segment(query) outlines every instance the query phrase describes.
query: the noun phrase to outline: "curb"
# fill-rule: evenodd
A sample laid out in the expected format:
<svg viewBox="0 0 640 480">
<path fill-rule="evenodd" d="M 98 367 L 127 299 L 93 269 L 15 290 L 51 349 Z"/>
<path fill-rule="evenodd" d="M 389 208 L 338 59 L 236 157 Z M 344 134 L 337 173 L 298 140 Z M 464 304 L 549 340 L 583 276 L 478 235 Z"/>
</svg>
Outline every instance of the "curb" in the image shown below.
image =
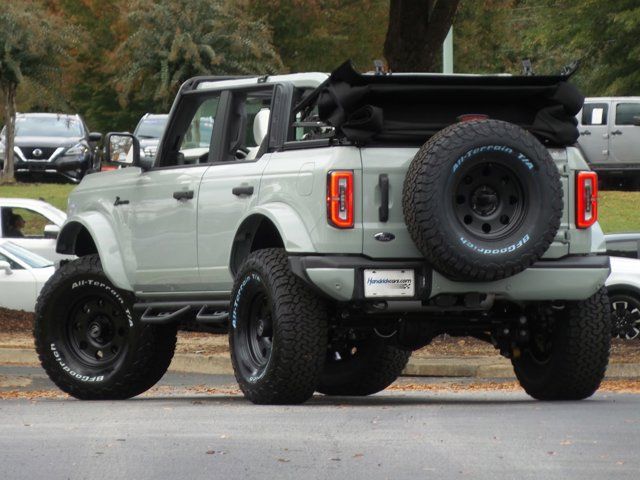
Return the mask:
<svg viewBox="0 0 640 480">
<path fill-rule="evenodd" d="M 435 377 L 505 378 L 515 378 L 511 364 L 509 360 L 499 357 L 420 357 L 410 359 L 403 373 L 404 376 Z M 173 359 L 168 371 L 188 373 L 227 375 L 234 374 L 229 357 L 224 355 L 176 354 Z M 39 361 L 35 351 L 28 349 L 6 348 L 0 348 L 0 365 L 18 364 L 32 366 L 39 366 Z M 640 379 L 640 363 L 611 363 L 607 369 L 606 378 L 633 378 Z"/>
</svg>

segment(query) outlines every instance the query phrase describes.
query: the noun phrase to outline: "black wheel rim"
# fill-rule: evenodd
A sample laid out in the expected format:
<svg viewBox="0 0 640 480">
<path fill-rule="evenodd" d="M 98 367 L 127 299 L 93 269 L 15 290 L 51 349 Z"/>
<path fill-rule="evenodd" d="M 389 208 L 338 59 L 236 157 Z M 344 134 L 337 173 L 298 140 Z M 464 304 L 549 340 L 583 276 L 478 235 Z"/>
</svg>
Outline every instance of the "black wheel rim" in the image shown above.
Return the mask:
<svg viewBox="0 0 640 480">
<path fill-rule="evenodd" d="M 611 300 L 613 335 L 616 338 L 631 340 L 638 338 L 640 335 L 640 303 L 630 298 L 618 298 L 614 297 Z"/>
<path fill-rule="evenodd" d="M 247 378 L 260 378 L 265 372 L 268 366 L 273 349 L 273 330 L 272 311 L 266 291 L 261 284 L 253 283 L 247 292 L 247 296 L 242 299 L 247 307 L 236 332 L 237 351 L 238 361 L 243 375 Z"/>
<path fill-rule="evenodd" d="M 520 227 L 526 214 L 527 204 L 523 187 L 516 174 L 510 167 L 498 160 L 476 163 L 460 173 L 460 177 L 454 187 L 453 192 L 453 207 L 455 215 L 463 229 L 470 234 L 483 239 L 499 240 L 509 235 Z"/>
<path fill-rule="evenodd" d="M 527 349 L 529 356 L 534 363 L 540 366 L 544 366 L 550 362 L 553 353 L 554 339 L 554 321 L 552 312 L 548 312 L 533 318 L 535 320 L 531 323 L 530 340 Z M 562 308 L 557 310 L 564 310 Z"/>
<path fill-rule="evenodd" d="M 96 294 L 82 297 L 72 305 L 70 309 L 64 334 L 69 353 L 84 366 L 92 368 L 104 368 L 114 364 L 125 355 L 127 348 L 127 339 L 129 331 L 129 325 L 127 317 L 119 305 L 106 295 Z"/>
</svg>

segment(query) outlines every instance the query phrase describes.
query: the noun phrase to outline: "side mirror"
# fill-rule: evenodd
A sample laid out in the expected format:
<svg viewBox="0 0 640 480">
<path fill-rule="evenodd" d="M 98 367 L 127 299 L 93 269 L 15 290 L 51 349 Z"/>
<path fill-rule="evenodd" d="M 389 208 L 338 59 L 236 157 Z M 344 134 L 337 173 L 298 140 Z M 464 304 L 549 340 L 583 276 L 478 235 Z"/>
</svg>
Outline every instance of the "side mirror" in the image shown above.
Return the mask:
<svg viewBox="0 0 640 480">
<path fill-rule="evenodd" d="M 4 271 L 7 275 L 11 275 L 12 274 L 12 270 L 10 264 L 6 261 L 0 261 L 0 271 L 4 270 Z"/>
<path fill-rule="evenodd" d="M 59 226 L 53 224 L 49 224 L 44 227 L 44 237 L 48 239 L 56 239 L 58 236 L 61 230 Z"/>
<path fill-rule="evenodd" d="M 102 139 L 102 134 L 99 132 L 90 132 L 89 135 L 89 141 L 95 143 L 99 143 Z"/>
<path fill-rule="evenodd" d="M 632 121 L 633 125 L 636 126 L 640 126 L 640 116 L 633 116 Z"/>
<path fill-rule="evenodd" d="M 138 139 L 133 135 L 129 133 L 107 133 L 105 143 L 105 154 L 103 160 L 125 166 L 139 166 L 144 169 L 140 162 L 140 145 Z"/>
</svg>

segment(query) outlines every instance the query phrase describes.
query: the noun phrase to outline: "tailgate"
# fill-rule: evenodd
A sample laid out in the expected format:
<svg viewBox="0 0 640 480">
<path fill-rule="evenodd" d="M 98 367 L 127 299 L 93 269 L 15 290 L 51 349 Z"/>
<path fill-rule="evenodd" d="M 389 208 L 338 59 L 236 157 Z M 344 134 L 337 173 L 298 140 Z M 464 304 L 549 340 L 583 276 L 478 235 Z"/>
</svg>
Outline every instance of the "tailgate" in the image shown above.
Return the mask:
<svg viewBox="0 0 640 480">
<path fill-rule="evenodd" d="M 422 256 L 416 248 L 405 225 L 402 206 L 402 195 L 404 179 L 410 164 L 418 149 L 414 148 L 395 148 L 361 148 L 363 178 L 362 179 L 363 205 L 363 254 L 373 258 L 421 258 Z M 388 221 L 381 221 L 380 209 L 382 202 L 382 193 L 380 185 L 380 175 L 387 175 L 389 188 Z"/>
</svg>

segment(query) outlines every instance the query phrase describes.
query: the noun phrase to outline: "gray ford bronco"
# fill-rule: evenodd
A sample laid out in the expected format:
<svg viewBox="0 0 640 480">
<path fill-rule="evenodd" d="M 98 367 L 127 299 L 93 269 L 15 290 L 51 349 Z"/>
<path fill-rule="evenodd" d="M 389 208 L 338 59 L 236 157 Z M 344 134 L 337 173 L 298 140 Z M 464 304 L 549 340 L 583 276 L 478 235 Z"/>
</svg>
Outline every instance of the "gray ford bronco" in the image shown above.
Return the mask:
<svg viewBox="0 0 640 480">
<path fill-rule="evenodd" d="M 565 76 L 522 77 L 408 74 L 358 74 L 347 62 L 329 75 L 312 73 L 277 76 L 193 78 L 180 87 L 154 162 L 139 157 L 139 140 L 127 133 L 109 134 L 105 155 L 128 168 L 87 176 L 70 196 L 67 220 L 58 238 L 57 252 L 80 257 L 60 267 L 43 289 L 36 307 L 35 341 L 40 360 L 51 379 L 64 391 L 80 399 L 132 398 L 153 386 L 167 370 L 174 352 L 177 326 L 184 321 L 208 323 L 228 332 L 234 374 L 245 396 L 254 403 L 300 403 L 318 392 L 327 395 L 369 395 L 384 389 L 401 374 L 412 352 L 441 334 L 472 336 L 491 343 L 512 362 L 520 384 L 534 398 L 546 400 L 584 399 L 595 392 L 605 374 L 610 346 L 609 307 L 603 286 L 610 270 L 602 232 L 597 222 L 597 178 L 574 145 L 578 134 L 575 117 L 584 99 Z"/>
</svg>

